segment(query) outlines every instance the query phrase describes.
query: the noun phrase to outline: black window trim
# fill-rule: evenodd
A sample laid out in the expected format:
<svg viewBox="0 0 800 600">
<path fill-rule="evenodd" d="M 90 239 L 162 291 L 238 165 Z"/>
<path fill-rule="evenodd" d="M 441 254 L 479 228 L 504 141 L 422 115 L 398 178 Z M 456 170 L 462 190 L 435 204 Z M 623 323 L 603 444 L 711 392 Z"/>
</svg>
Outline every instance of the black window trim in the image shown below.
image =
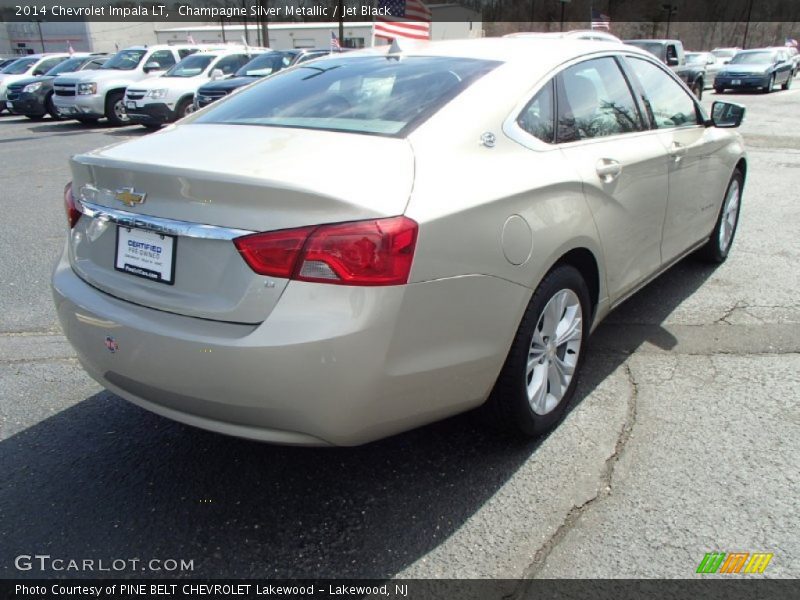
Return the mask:
<svg viewBox="0 0 800 600">
<path fill-rule="evenodd" d="M 658 130 L 654 115 L 652 111 L 650 99 L 645 91 L 634 70 L 627 62 L 630 59 L 640 60 L 651 64 L 655 66 L 667 75 L 677 82 L 695 106 L 696 126 L 706 126 L 709 120 L 702 106 L 694 95 L 688 88 L 685 82 L 670 69 L 657 60 L 653 60 L 648 57 L 631 53 L 627 53 L 622 56 L 625 61 L 625 68 L 630 71 L 631 79 L 636 82 L 637 88 L 642 95 L 642 99 L 647 107 L 648 117 L 651 123 L 651 129 Z M 681 127 L 676 127 L 668 129 L 678 129 Z"/>
<path fill-rule="evenodd" d="M 555 96 L 555 111 L 554 118 L 556 122 L 554 130 L 555 145 L 576 143 L 625 135 L 639 134 L 648 130 L 647 125 L 644 118 L 635 93 L 627 76 L 620 63 L 618 54 L 606 54 L 599 56 L 592 56 L 572 63 L 559 70 L 552 79 L 556 81 Z M 584 139 L 562 141 L 558 139 L 558 99 L 561 93 L 565 93 L 563 86 L 563 74 L 566 70 L 589 61 L 604 59 L 606 58 L 612 59 L 623 78 L 626 83 L 627 88 L 636 110 L 639 122 L 639 128 L 634 131 L 615 133 L 611 135 Z"/>
<path fill-rule="evenodd" d="M 556 145 L 557 105 L 558 100 L 555 85 L 555 76 L 553 76 L 543 85 L 537 90 L 518 113 L 514 121 L 518 128 L 528 135 L 541 142 L 550 145 Z M 551 120 L 552 134 L 552 139 L 549 141 L 543 140 L 524 128 L 520 122 L 524 113 L 533 102 L 537 99 L 540 94 L 548 88 L 549 86 L 552 99 L 552 116 Z"/>
</svg>

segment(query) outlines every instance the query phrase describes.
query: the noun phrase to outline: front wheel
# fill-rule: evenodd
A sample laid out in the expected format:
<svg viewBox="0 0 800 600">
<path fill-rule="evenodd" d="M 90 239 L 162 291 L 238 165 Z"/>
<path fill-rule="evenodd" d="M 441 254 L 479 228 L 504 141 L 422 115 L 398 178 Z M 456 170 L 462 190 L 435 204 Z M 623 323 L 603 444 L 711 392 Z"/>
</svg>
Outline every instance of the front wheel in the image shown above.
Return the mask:
<svg viewBox="0 0 800 600">
<path fill-rule="evenodd" d="M 182 119 L 195 111 L 193 103 L 193 98 L 186 98 L 181 101 L 176 108 L 176 120 Z"/>
<path fill-rule="evenodd" d="M 109 93 L 106 100 L 105 109 L 105 115 L 111 125 L 118 126 L 130 124 L 130 118 L 127 114 L 124 104 L 124 91 Z"/>
<path fill-rule="evenodd" d="M 499 376 L 483 410 L 488 419 L 503 430 L 533 436 L 541 435 L 554 427 L 563 417 L 576 388 L 578 375 L 583 359 L 583 346 L 589 334 L 591 303 L 587 286 L 579 271 L 572 266 L 563 265 L 555 268 L 543 279 L 532 296 Z"/>
<path fill-rule="evenodd" d="M 45 107 L 48 113 L 52 119 L 58 121 L 63 120 L 54 104 L 53 99 L 53 95 L 52 93 L 47 96 L 45 103 Z"/>
<path fill-rule="evenodd" d="M 787 90 L 791 88 L 793 78 L 793 74 L 789 74 L 791 75 L 789 76 L 784 84 L 782 84 L 782 88 L 783 90 Z"/>
<path fill-rule="evenodd" d="M 775 74 L 773 73 L 770 78 L 768 84 L 764 89 L 764 93 L 769 93 L 773 90 L 775 83 Z"/>
<path fill-rule="evenodd" d="M 732 176 L 725 194 L 715 227 L 708 242 L 698 251 L 698 255 L 708 262 L 720 264 L 727 259 L 737 229 L 739 217 L 744 178 L 742 172 L 737 169 Z"/>
</svg>

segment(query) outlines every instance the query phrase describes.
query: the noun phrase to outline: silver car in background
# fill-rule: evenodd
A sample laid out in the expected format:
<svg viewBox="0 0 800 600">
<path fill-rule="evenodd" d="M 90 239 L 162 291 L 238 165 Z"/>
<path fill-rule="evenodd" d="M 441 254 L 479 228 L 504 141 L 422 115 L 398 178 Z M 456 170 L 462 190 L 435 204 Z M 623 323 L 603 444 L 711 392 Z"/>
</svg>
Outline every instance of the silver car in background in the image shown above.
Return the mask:
<svg viewBox="0 0 800 600">
<path fill-rule="evenodd" d="M 63 329 L 89 375 L 123 398 L 168 418 L 218 432 L 281 444 L 354 446 L 481 406 L 484 418 L 508 430 L 536 436 L 557 425 L 574 393 L 590 332 L 610 310 L 681 258 L 696 251 L 715 263 L 726 259 L 735 233 L 747 164 L 741 137 L 728 128 L 739 126 L 744 108 L 718 101 L 709 117 L 683 83 L 649 53 L 616 43 L 567 39 L 511 38 L 429 43 L 348 53 L 289 68 L 157 133 L 72 158 L 72 181 L 65 190 L 68 230 L 64 252 L 53 273 L 54 300 Z"/>
</svg>

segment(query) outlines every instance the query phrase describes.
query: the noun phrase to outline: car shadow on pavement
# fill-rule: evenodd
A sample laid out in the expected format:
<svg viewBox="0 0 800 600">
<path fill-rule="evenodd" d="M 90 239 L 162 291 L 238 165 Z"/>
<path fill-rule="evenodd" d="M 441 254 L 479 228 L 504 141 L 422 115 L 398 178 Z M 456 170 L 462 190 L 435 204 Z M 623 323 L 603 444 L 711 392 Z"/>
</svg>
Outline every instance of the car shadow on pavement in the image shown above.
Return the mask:
<svg viewBox="0 0 800 600">
<path fill-rule="evenodd" d="M 3 577 L 42 577 L 39 571 L 16 571 L 12 557 L 22 554 L 44 554 L 66 559 L 193 559 L 194 571 L 180 573 L 113 571 L 103 576 L 258 577 L 262 578 L 325 577 L 379 578 L 395 575 L 442 543 L 478 511 L 535 452 L 540 442 L 501 436 L 481 427 L 470 413 L 361 447 L 323 449 L 278 447 L 214 434 L 163 419 L 126 402 L 108 392 L 101 392 L 0 442 L 0 516 L 6 557 L 0 568 Z M 626 360 L 628 350 L 649 341 L 668 349 L 673 341 L 658 325 L 714 271 L 693 261 L 684 261 L 612 314 L 608 328 L 645 316 L 647 324 L 623 344 L 625 350 L 588 355 L 575 406 Z M 44 576 L 85 577 L 93 574 L 62 570 Z"/>
</svg>

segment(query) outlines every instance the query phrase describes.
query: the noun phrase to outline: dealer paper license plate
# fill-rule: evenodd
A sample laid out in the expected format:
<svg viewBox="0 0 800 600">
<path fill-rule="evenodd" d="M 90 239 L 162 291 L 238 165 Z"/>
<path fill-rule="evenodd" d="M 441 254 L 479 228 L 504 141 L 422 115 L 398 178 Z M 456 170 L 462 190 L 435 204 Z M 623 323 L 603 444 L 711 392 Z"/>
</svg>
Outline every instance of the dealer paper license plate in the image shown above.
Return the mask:
<svg viewBox="0 0 800 600">
<path fill-rule="evenodd" d="M 115 269 L 154 281 L 172 285 L 174 281 L 176 239 L 174 236 L 160 234 L 138 229 L 128 228 L 119 226 L 117 230 L 117 239 L 115 261 Z"/>
<path fill-rule="evenodd" d="M 127 101 L 126 104 L 126 108 L 129 109 L 136 109 L 137 107 L 137 105 L 135 101 Z"/>
</svg>

